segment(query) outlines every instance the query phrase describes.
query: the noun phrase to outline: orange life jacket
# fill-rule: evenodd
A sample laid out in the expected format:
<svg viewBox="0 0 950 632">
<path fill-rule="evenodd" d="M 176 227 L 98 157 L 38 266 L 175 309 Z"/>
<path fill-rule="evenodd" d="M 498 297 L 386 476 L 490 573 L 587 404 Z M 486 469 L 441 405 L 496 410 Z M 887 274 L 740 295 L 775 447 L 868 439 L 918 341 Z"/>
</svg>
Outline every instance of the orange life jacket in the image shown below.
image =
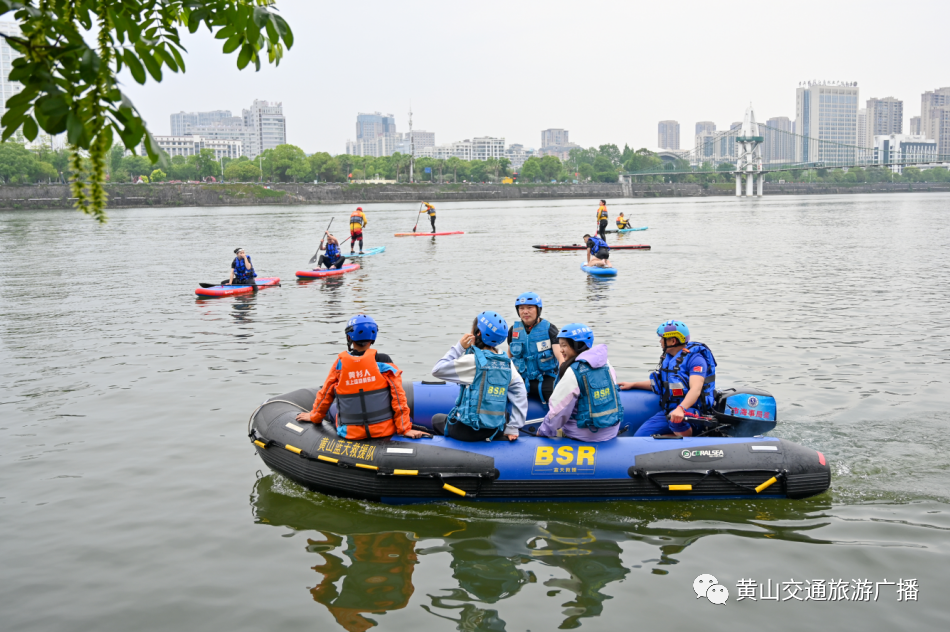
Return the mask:
<svg viewBox="0 0 950 632">
<path fill-rule="evenodd" d="M 597 220 L 605 220 L 609 219 L 609 215 L 605 205 L 601 205 L 597 212 Z"/>
<path fill-rule="evenodd" d="M 364 225 L 366 221 L 364 213 L 361 211 L 354 211 L 351 215 L 349 220 L 349 224 L 351 232 L 361 232 Z"/>
<path fill-rule="evenodd" d="M 354 356 L 346 352 L 341 352 L 338 357 L 341 364 L 339 381 L 336 387 L 336 399 L 338 410 L 336 423 L 338 435 L 347 439 L 355 440 L 367 438 L 386 437 L 396 434 L 397 430 L 394 422 L 393 395 L 388 382 L 379 369 L 376 360 L 376 349 L 369 348 L 362 356 Z"/>
</svg>

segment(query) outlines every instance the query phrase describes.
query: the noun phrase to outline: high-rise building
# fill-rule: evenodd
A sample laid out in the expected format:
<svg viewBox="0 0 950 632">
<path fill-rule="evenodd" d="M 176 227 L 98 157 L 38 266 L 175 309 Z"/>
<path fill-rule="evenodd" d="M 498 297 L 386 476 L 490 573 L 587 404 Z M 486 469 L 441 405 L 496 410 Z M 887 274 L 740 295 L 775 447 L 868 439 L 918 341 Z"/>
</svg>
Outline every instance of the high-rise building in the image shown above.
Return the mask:
<svg viewBox="0 0 950 632">
<path fill-rule="evenodd" d="M 542 130 L 542 138 L 541 147 L 562 146 L 569 145 L 569 131 L 562 129 L 552 129 Z"/>
<path fill-rule="evenodd" d="M 933 110 L 938 107 L 950 105 L 950 87 L 944 87 L 933 91 L 929 91 L 922 94 L 921 103 L 921 133 L 928 138 L 936 139 L 935 118 Z"/>
<path fill-rule="evenodd" d="M 396 152 L 410 154 L 410 145 L 408 135 L 404 136 L 397 132 L 395 118 L 393 114 L 384 115 L 379 112 L 373 113 L 358 113 L 356 124 L 356 141 L 347 141 L 346 148 L 346 154 L 365 156 L 389 156 Z M 425 136 L 420 136 L 413 132 L 418 147 L 418 142 Z"/>
<path fill-rule="evenodd" d="M 242 116 L 246 132 L 247 144 L 244 148 L 246 155 L 252 159 L 264 151 L 287 143 L 286 128 L 286 121 L 282 111 L 282 102 L 272 103 L 255 99 L 250 108 L 242 110 Z"/>
<path fill-rule="evenodd" d="M 711 133 L 715 132 L 717 128 L 715 123 L 711 121 L 702 121 L 695 124 L 695 134 L 698 135 L 705 133 Z"/>
<path fill-rule="evenodd" d="M 819 162 L 829 166 L 851 163 L 856 157 L 854 147 L 857 141 L 857 126 L 859 90 L 856 82 L 805 82 L 796 91 L 796 127 L 798 136 L 796 140 L 796 161 L 808 163 Z"/>
<path fill-rule="evenodd" d="M 947 161 L 946 156 L 950 156 L 950 104 L 930 108 L 930 126 L 933 133 L 933 138 L 936 142 L 937 148 L 937 154 L 942 157 L 942 161 Z"/>
<path fill-rule="evenodd" d="M 882 99 L 872 98 L 867 101 L 866 135 L 864 142 L 860 142 L 860 137 L 857 145 L 865 147 L 875 147 L 875 137 L 886 135 L 903 135 L 903 102 L 893 97 L 887 97 Z"/>
<path fill-rule="evenodd" d="M 678 150 L 680 147 L 680 126 L 678 121 L 672 120 L 659 121 L 658 128 L 658 146 L 662 149 L 669 149 Z"/>
<path fill-rule="evenodd" d="M 12 62 L 21 55 L 10 46 L 5 38 L 0 38 L 0 115 L 6 111 L 6 101 L 13 96 L 21 91 L 23 85 L 18 82 L 9 80 L 9 74 L 12 68 Z M 18 24 L 11 22 L 0 22 L 0 33 L 11 36 L 19 37 L 21 34 Z"/>
<path fill-rule="evenodd" d="M 856 145 L 863 147 L 867 147 L 866 143 L 868 126 L 867 128 L 867 108 L 859 108 L 858 112 L 856 132 Z"/>
<path fill-rule="evenodd" d="M 910 117 L 909 122 L 909 126 L 908 133 L 911 135 L 922 135 L 921 123 L 921 119 L 920 115 L 915 117 Z"/>
<path fill-rule="evenodd" d="M 774 117 L 767 120 L 763 130 L 764 141 L 763 158 L 766 163 L 790 163 L 794 161 L 795 153 L 795 145 L 792 133 L 792 121 L 787 117 Z"/>
<path fill-rule="evenodd" d="M 383 115 L 379 112 L 373 113 L 358 113 L 356 125 L 356 140 L 373 140 L 385 134 L 397 134 L 396 125 L 394 115 L 391 114 Z"/>
<path fill-rule="evenodd" d="M 182 136 L 192 133 L 192 128 L 200 126 L 209 126 L 221 121 L 233 118 L 231 111 L 227 110 L 215 110 L 217 111 L 199 112 L 182 112 L 171 114 L 170 117 L 171 136 Z"/>
</svg>

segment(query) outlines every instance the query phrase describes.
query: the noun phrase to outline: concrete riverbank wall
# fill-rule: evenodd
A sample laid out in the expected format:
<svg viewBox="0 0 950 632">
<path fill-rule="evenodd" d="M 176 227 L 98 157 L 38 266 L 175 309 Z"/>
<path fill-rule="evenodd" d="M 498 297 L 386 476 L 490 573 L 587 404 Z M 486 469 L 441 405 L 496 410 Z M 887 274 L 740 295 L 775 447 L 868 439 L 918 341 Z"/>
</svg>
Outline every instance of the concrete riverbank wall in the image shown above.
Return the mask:
<svg viewBox="0 0 950 632">
<path fill-rule="evenodd" d="M 735 196 L 733 184 L 651 184 L 631 183 L 558 185 L 483 185 L 479 184 L 411 185 L 388 185 L 304 184 L 282 183 L 263 186 L 256 184 L 162 184 L 108 185 L 109 206 L 113 208 L 156 207 L 292 205 L 386 202 L 453 201 L 527 200 L 542 199 L 590 199 Z M 892 183 L 858 184 L 849 186 L 813 183 L 783 184 L 765 183 L 764 195 L 850 194 L 909 192 L 950 192 L 950 183 Z M 0 186 L 0 209 L 71 208 L 73 203 L 67 185 L 33 185 L 29 186 Z"/>
</svg>

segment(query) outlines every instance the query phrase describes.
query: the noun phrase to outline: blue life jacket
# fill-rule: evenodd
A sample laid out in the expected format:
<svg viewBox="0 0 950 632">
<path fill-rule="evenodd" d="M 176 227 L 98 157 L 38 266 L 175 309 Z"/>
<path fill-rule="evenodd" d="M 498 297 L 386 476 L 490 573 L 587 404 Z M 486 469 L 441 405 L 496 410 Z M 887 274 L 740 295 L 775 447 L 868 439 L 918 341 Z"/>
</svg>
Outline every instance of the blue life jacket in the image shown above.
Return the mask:
<svg viewBox="0 0 950 632">
<path fill-rule="evenodd" d="M 252 261 L 250 256 L 246 257 L 251 266 L 250 271 L 246 268 L 243 257 L 236 257 L 234 261 L 234 277 L 235 281 L 239 280 L 248 280 L 252 277 L 256 277 L 257 274 L 254 270 Z"/>
<path fill-rule="evenodd" d="M 590 237 L 589 239 L 592 245 L 590 249 L 591 254 L 595 254 L 602 249 L 609 252 L 609 248 L 608 244 L 599 238 L 595 237 Z"/>
<path fill-rule="evenodd" d="M 332 265 L 340 256 L 340 250 L 338 244 L 328 243 L 326 246 L 325 255 Z"/>
<path fill-rule="evenodd" d="M 681 352 L 672 357 L 665 353 L 661 360 L 659 371 L 653 372 L 650 376 L 654 392 L 660 395 L 660 406 L 667 412 L 671 412 L 682 402 L 689 390 L 690 368 L 690 358 L 698 354 L 705 360 L 708 369 L 701 395 L 693 407 L 701 414 L 711 414 L 714 406 L 716 361 L 710 349 L 701 342 L 689 342 L 686 346 L 686 353 Z"/>
<path fill-rule="evenodd" d="M 623 406 L 619 398 L 616 385 L 607 366 L 595 368 L 584 360 L 577 360 L 571 366 L 580 389 L 580 393 L 576 406 L 575 420 L 579 428 L 586 428 L 593 432 L 616 425 L 623 419 Z"/>
<path fill-rule="evenodd" d="M 448 415 L 448 423 L 460 422 L 478 431 L 484 428 L 499 430 L 504 427 L 506 422 L 507 392 L 511 378 L 511 363 L 506 355 L 487 352 L 472 346 L 465 353 L 474 354 L 476 359 L 475 376 L 471 385 L 463 386 L 453 408 Z"/>
<path fill-rule="evenodd" d="M 536 380 L 543 375 L 548 375 L 556 377 L 558 370 L 558 362 L 553 353 L 549 335 L 551 324 L 543 318 L 528 333 L 520 319 L 512 327 L 512 341 L 510 347 L 512 358 L 516 368 L 525 381 Z"/>
</svg>

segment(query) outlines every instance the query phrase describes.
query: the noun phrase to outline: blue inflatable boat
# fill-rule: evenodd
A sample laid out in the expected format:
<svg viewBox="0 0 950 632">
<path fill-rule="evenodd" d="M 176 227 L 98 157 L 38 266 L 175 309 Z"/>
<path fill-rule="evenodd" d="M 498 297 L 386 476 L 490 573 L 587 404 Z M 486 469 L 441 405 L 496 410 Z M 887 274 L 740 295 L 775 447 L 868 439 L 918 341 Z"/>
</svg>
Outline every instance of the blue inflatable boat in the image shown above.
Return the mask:
<svg viewBox="0 0 950 632">
<path fill-rule="evenodd" d="M 568 439 L 538 438 L 524 431 L 518 440 L 468 443 L 440 436 L 415 440 L 399 437 L 366 441 L 349 441 L 338 437 L 330 420 L 317 424 L 296 422 L 298 412 L 311 410 L 316 390 L 302 389 L 265 401 L 249 419 L 249 438 L 268 467 L 312 490 L 328 494 L 397 504 L 441 501 L 462 498 L 485 501 L 704 500 L 734 498 L 803 498 L 824 492 L 830 487 L 830 469 L 822 453 L 783 439 L 764 436 L 776 423 L 775 400 L 767 392 L 754 389 L 732 389 L 717 393 L 715 421 L 709 421 L 699 437 L 632 437 L 641 424 L 659 410 L 658 396 L 646 391 L 620 391 L 625 412 L 618 438 L 600 443 L 583 443 Z M 432 415 L 449 412 L 458 394 L 458 385 L 425 381 L 405 384 L 414 425 L 431 428 Z M 546 410 L 539 401 L 529 401 L 528 431 L 539 424 Z"/>
</svg>

